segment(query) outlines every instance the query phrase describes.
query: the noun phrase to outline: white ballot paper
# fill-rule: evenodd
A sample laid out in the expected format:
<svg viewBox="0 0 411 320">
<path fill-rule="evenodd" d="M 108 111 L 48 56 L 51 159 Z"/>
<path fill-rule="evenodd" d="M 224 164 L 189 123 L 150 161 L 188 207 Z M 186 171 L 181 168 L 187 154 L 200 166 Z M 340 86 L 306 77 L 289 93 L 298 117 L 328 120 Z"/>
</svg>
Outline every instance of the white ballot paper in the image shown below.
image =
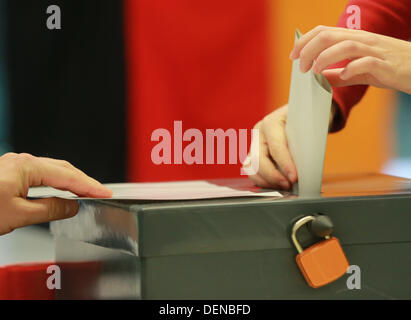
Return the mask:
<svg viewBox="0 0 411 320">
<path fill-rule="evenodd" d="M 289 148 L 297 169 L 298 177 L 298 182 L 293 187 L 293 192 L 298 193 L 299 196 L 316 196 L 321 193 L 321 189 L 324 161 L 329 124 L 329 120 L 332 101 L 332 88 L 326 78 L 321 74 L 316 75 L 310 70 L 303 74 L 300 70 L 300 59 L 293 60 L 288 111 L 286 126 L 286 133 Z M 297 29 L 296 34 L 296 41 L 300 38 L 301 34 Z"/>
<path fill-rule="evenodd" d="M 281 193 L 274 191 L 265 191 L 253 186 L 251 182 L 247 182 L 245 178 L 244 183 L 231 186 L 230 184 L 224 185 L 216 184 L 206 181 L 201 180 L 195 181 L 185 181 L 154 183 L 126 183 L 104 184 L 113 191 L 113 196 L 109 200 L 183 200 L 204 199 L 234 197 L 248 197 L 252 196 L 269 197 L 282 197 Z M 89 199 L 87 198 L 81 198 L 70 192 L 58 190 L 50 187 L 37 187 L 29 189 L 28 197 L 33 198 L 40 198 L 57 197 L 69 199 Z"/>
</svg>

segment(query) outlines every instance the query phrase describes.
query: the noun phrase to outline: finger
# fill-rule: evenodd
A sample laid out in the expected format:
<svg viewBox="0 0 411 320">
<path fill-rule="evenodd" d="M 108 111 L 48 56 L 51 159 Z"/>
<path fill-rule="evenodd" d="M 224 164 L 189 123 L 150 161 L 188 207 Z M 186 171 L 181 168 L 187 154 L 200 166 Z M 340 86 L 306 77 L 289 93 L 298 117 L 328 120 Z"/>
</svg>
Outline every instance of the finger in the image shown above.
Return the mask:
<svg viewBox="0 0 411 320">
<path fill-rule="evenodd" d="M 268 182 L 271 188 L 275 188 L 288 189 L 290 188 L 290 184 L 286 177 L 276 168 L 272 160 L 267 156 L 262 155 L 260 158 L 259 169 L 258 173 L 264 180 Z"/>
<path fill-rule="evenodd" d="M 301 51 L 307 44 L 308 43 L 318 35 L 323 32 L 330 32 L 341 31 L 343 32 L 352 34 L 353 33 L 358 33 L 358 30 L 353 30 L 344 28 L 336 27 L 331 27 L 320 25 L 319 25 L 303 35 L 297 40 L 290 54 L 290 59 L 298 59 L 300 56 Z"/>
<path fill-rule="evenodd" d="M 48 162 L 55 165 L 69 170 L 70 171 L 78 173 L 79 175 L 85 179 L 91 184 L 92 184 L 96 187 L 103 190 L 110 196 L 112 195 L 112 191 L 93 178 L 87 175 L 81 170 L 72 165 L 70 162 L 63 160 L 48 158 L 42 157 L 38 157 L 43 160 L 41 161 Z"/>
<path fill-rule="evenodd" d="M 374 57 L 364 57 L 359 59 L 358 59 L 351 62 L 344 68 L 340 74 L 340 78 L 343 80 L 347 80 L 357 76 L 357 77 L 363 75 L 364 79 L 363 80 L 369 82 L 366 84 L 372 84 L 377 78 L 379 83 L 384 83 L 388 79 L 390 68 L 389 64 L 385 61 Z M 366 76 L 368 73 L 372 78 Z"/>
<path fill-rule="evenodd" d="M 332 87 L 342 87 L 346 86 L 359 85 L 372 84 L 365 74 L 361 74 L 356 76 L 354 76 L 346 80 L 342 80 L 340 76 L 341 73 L 344 68 L 339 68 L 337 69 L 332 69 L 324 70 L 322 73 L 327 79 Z"/>
<path fill-rule="evenodd" d="M 340 42 L 347 40 L 351 40 L 364 43 L 367 43 L 367 39 L 366 35 L 358 30 L 355 31 L 342 28 L 333 28 L 332 30 L 328 30 L 320 32 L 307 43 L 305 45 L 300 51 L 299 55 L 300 61 L 300 70 L 304 72 L 308 71 L 311 67 L 314 61 L 321 52 L 330 47 Z"/>
<path fill-rule="evenodd" d="M 269 153 L 268 146 L 265 142 L 265 139 L 260 137 L 260 145 L 259 164 L 259 168 L 258 173 L 271 187 L 275 188 L 290 189 L 290 184 L 286 177 L 276 168 L 275 164 L 271 158 Z"/>
<path fill-rule="evenodd" d="M 284 119 L 279 121 L 271 122 L 270 120 L 265 124 L 263 128 L 265 137 L 266 137 L 268 149 L 271 156 L 279 167 L 281 172 L 286 175 L 286 176 L 291 183 L 295 183 L 297 180 L 297 171 L 293 160 L 288 148 L 288 145 L 285 130 L 285 116 Z"/>
<path fill-rule="evenodd" d="M 276 168 L 274 163 L 270 157 L 265 137 L 262 129 L 264 120 L 258 123 L 255 127 L 255 129 L 258 129 L 260 133 L 258 136 L 258 141 L 253 140 L 252 144 L 258 142 L 258 154 L 255 154 L 257 148 L 251 148 L 248 158 L 253 159 L 257 158 L 259 162 L 258 170 L 257 174 L 269 185 L 264 184 L 265 187 L 280 188 L 285 189 L 289 189 L 290 185 L 286 177 L 283 176 L 280 171 Z M 261 183 L 264 183 L 260 180 L 257 180 Z M 248 175 L 251 177 L 256 175 Z"/>
<path fill-rule="evenodd" d="M 290 59 L 295 60 L 293 59 L 298 59 L 300 55 L 300 52 L 308 42 L 312 40 L 316 35 L 323 31 L 328 30 L 333 28 L 327 26 L 319 25 L 309 31 L 300 37 L 296 42 L 291 52 L 290 53 Z"/>
<path fill-rule="evenodd" d="M 249 175 L 249 178 L 253 181 L 255 185 L 264 188 L 271 188 L 271 185 L 263 178 L 258 174 L 254 174 L 256 175 Z"/>
<path fill-rule="evenodd" d="M 313 68 L 313 73 L 320 73 L 329 66 L 338 62 L 348 59 L 354 59 L 366 56 L 381 57 L 374 48 L 365 44 L 356 41 L 350 40 L 345 40 L 326 49 L 319 54 Z"/>
<path fill-rule="evenodd" d="M 81 196 L 100 197 L 102 198 L 111 197 L 112 193 L 109 189 L 93 179 L 89 177 L 74 167 L 73 168 L 63 167 L 52 163 L 43 159 L 33 157 L 34 159 L 26 164 L 25 169 L 27 173 L 27 181 L 29 182 L 29 186 L 37 186 L 39 185 L 50 186 L 58 189 L 67 190 Z"/>
<path fill-rule="evenodd" d="M 33 200 L 28 200 L 21 198 L 15 198 L 17 210 L 15 220 L 18 227 L 41 223 L 72 217 L 78 212 L 79 206 L 77 201 L 57 198 L 52 198 Z"/>
</svg>

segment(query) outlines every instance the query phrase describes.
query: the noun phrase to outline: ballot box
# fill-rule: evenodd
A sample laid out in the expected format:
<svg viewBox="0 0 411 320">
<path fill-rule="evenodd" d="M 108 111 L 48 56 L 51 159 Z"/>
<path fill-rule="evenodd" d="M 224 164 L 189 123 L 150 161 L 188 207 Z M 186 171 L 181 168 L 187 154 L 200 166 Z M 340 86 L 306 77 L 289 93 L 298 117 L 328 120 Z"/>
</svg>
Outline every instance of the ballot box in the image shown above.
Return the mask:
<svg viewBox="0 0 411 320">
<path fill-rule="evenodd" d="M 184 201 L 130 201 L 82 200 L 79 213 L 73 218 L 52 223 L 51 229 L 56 239 L 56 263 L 61 269 L 61 289 L 56 290 L 56 299 L 313 299 L 411 299 L 411 180 L 376 174 L 325 177 L 321 196 L 306 198 L 287 193 L 281 198 L 264 197 L 232 198 Z M 334 226 L 333 235 L 339 239 L 350 265 L 356 268 L 356 287 L 350 286 L 352 273 L 347 273 L 334 282 L 316 289 L 308 286 L 295 261 L 297 251 L 290 239 L 292 223 L 300 217 L 314 214 L 324 214 L 332 219 Z M 297 237 L 304 248 L 320 240 L 302 226 Z M 251 183 L 246 179 L 229 180 L 238 186 Z"/>
</svg>

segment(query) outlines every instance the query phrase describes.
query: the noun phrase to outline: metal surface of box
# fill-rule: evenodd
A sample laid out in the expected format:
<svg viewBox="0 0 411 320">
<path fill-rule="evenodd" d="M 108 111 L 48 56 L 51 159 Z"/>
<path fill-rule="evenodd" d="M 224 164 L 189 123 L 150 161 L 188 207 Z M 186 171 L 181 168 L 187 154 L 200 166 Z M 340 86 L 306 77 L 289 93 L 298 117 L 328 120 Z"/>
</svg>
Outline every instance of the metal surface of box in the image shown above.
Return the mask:
<svg viewBox="0 0 411 320">
<path fill-rule="evenodd" d="M 138 299 L 379 299 L 411 299 L 411 180 L 375 174 L 366 174 L 358 176 L 328 177 L 324 178 L 323 191 L 320 197 L 304 198 L 287 193 L 283 198 L 234 198 L 188 201 L 126 201 L 92 200 L 82 201 L 79 213 L 73 218 L 52 223 L 51 228 L 56 238 L 56 260 L 61 268 L 62 286 L 57 292 L 57 298 L 68 299 L 96 299 L 115 298 Z M 317 213 L 329 215 L 334 224 L 334 234 L 340 241 L 350 264 L 360 267 L 360 289 L 348 289 L 347 282 L 349 274 L 326 286 L 314 289 L 307 285 L 295 262 L 296 250 L 290 240 L 290 229 L 293 221 L 299 217 Z M 306 228 L 300 228 L 299 237 L 304 245 L 320 240 L 313 238 Z M 250 183 L 247 179 L 227 180 L 240 187 Z"/>
</svg>

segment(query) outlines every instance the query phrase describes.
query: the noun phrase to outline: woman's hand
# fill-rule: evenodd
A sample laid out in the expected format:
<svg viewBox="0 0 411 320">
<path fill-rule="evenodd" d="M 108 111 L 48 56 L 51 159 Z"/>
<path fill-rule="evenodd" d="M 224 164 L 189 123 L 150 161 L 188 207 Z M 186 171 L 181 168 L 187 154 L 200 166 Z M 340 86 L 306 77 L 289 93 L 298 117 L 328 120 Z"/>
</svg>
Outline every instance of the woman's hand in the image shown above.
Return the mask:
<svg viewBox="0 0 411 320">
<path fill-rule="evenodd" d="M 266 117 L 256 124 L 254 128 L 259 130 L 259 168 L 257 173 L 253 175 L 249 175 L 249 178 L 258 186 L 266 188 L 289 189 L 292 183 L 297 182 L 297 172 L 295 166 L 288 148 L 285 130 L 286 121 L 288 109 L 288 104 L 268 114 Z M 249 153 L 248 157 L 253 159 L 258 157 Z"/>
<path fill-rule="evenodd" d="M 318 26 L 301 37 L 296 43 L 290 54 L 291 59 L 300 59 L 300 67 L 302 72 L 306 72 L 312 68 L 314 73 L 322 73 L 328 79 L 332 86 L 345 86 L 363 84 L 395 89 L 411 94 L 411 43 L 393 38 L 364 31 L 330 27 Z M 287 189 L 298 180 L 296 168 L 289 151 L 285 131 L 285 127 L 288 109 L 288 104 L 270 113 L 254 127 L 260 130 L 259 146 L 260 150 L 259 159 L 259 170 L 257 174 L 248 176 L 257 186 Z M 334 69 L 325 69 L 335 63 L 349 59 L 350 61 L 344 68 Z M 330 119 L 330 127 L 338 108 L 333 104 Z"/>
<path fill-rule="evenodd" d="M 254 129 L 259 129 L 259 153 L 258 157 L 249 153 L 248 158 L 253 159 L 259 158 L 259 168 L 257 173 L 248 177 L 258 186 L 266 188 L 284 189 L 288 190 L 298 179 L 297 171 L 293 160 L 289 150 L 285 130 L 288 111 L 288 103 L 269 114 L 262 120 L 255 125 Z M 335 115 L 337 106 L 333 102 L 330 115 L 330 127 Z M 249 165 L 249 163 L 244 163 L 244 166 Z"/>
<path fill-rule="evenodd" d="M 112 192 L 95 180 L 89 177 L 66 161 L 37 157 L 27 154 L 19 154 L 9 153 L 0 157 L 0 235 L 8 233 L 19 227 L 60 219 L 72 217 L 78 212 L 78 201 L 55 198 L 32 200 L 26 200 L 28 192 L 30 186 L 49 186 L 64 190 L 70 191 L 80 196 L 95 197 L 104 198 L 111 197 Z"/>
<path fill-rule="evenodd" d="M 291 59 L 300 58 L 300 67 L 302 72 L 306 72 L 312 68 L 314 73 L 323 73 L 327 78 L 332 86 L 344 86 L 364 84 L 399 90 L 411 94 L 411 43 L 406 41 L 364 31 L 333 27 L 318 26 L 302 36 L 296 43 L 290 54 Z M 346 59 L 351 60 L 344 68 L 325 70 L 329 66 Z"/>
</svg>

